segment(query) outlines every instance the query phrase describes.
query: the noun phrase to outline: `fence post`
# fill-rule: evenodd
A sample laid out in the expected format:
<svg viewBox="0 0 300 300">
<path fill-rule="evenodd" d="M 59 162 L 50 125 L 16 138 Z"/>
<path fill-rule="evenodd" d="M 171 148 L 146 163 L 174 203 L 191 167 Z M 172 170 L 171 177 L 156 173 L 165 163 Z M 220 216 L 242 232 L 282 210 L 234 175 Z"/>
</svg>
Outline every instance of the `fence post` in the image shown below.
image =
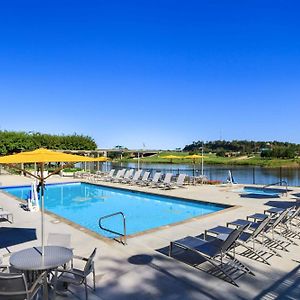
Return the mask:
<svg viewBox="0 0 300 300">
<path fill-rule="evenodd" d="M 255 168 L 253 166 L 253 184 L 255 184 Z"/>
</svg>

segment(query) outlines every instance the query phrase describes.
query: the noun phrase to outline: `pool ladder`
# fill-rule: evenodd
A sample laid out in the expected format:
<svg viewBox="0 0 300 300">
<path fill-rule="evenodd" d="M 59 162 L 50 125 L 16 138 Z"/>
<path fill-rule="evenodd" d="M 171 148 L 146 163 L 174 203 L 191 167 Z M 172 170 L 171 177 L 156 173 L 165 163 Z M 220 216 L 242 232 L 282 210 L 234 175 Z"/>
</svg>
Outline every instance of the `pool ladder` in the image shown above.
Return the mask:
<svg viewBox="0 0 300 300">
<path fill-rule="evenodd" d="M 112 214 L 106 215 L 102 217 L 99 218 L 99 228 L 103 230 L 120 236 L 120 240 L 119 240 L 122 244 L 127 245 L 126 225 L 126 219 L 124 213 L 120 211 Z M 123 220 L 123 233 L 117 232 L 113 230 L 103 227 L 101 223 L 102 219 L 103 220 L 117 215 L 121 215 Z"/>
<path fill-rule="evenodd" d="M 288 185 L 287 181 L 281 180 L 281 181 L 274 183 L 265 185 L 264 187 L 263 185 L 263 189 L 267 188 L 267 187 L 279 185 L 282 186 L 283 183 L 285 187 L 286 192 L 285 190 L 286 197 L 288 194 Z"/>
</svg>

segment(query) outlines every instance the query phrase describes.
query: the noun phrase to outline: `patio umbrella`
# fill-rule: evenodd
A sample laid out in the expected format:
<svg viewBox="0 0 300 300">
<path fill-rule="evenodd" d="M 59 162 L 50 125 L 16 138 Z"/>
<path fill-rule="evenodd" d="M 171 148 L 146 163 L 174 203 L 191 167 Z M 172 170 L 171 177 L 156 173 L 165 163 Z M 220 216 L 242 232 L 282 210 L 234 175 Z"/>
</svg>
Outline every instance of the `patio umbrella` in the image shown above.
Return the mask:
<svg viewBox="0 0 300 300">
<path fill-rule="evenodd" d="M 49 176 L 44 177 L 44 167 L 46 163 L 53 162 L 63 162 L 67 163 L 80 162 L 93 162 L 94 159 L 87 157 L 82 156 L 63 153 L 49 150 L 41 148 L 36 150 L 27 152 L 23 152 L 16 154 L 0 157 L 0 164 L 7 164 L 11 167 L 15 168 L 24 172 L 30 175 L 38 180 L 41 194 L 41 223 L 42 235 L 41 233 L 42 241 L 42 255 L 44 255 L 44 198 L 45 180 L 54 174 L 56 174 L 66 167 L 66 165 L 62 166 L 58 168 L 48 175 Z M 36 175 L 29 172 L 15 165 L 15 164 L 36 163 L 40 166 L 40 175 Z"/>
<path fill-rule="evenodd" d="M 97 169 L 99 172 L 99 162 L 106 162 L 111 160 L 110 158 L 101 156 L 100 157 L 94 158 L 93 161 L 96 162 L 97 162 Z M 106 168 L 104 169 L 107 169 L 107 165 Z"/>
<path fill-rule="evenodd" d="M 101 156 L 102 157 L 93 158 L 93 161 L 96 162 L 106 162 L 112 160 L 110 158 Z"/>
<path fill-rule="evenodd" d="M 193 169 L 194 185 L 195 183 L 195 167 L 196 159 L 200 159 L 201 157 L 202 161 L 204 157 L 203 155 L 194 154 L 192 155 L 188 155 L 183 157 L 186 159 L 192 159 L 193 161 Z"/>
<path fill-rule="evenodd" d="M 171 164 L 173 160 L 174 159 L 180 159 L 183 157 L 179 156 L 172 155 L 168 155 L 166 156 L 161 156 L 161 158 L 165 159 L 169 159 L 170 161 Z"/>
</svg>

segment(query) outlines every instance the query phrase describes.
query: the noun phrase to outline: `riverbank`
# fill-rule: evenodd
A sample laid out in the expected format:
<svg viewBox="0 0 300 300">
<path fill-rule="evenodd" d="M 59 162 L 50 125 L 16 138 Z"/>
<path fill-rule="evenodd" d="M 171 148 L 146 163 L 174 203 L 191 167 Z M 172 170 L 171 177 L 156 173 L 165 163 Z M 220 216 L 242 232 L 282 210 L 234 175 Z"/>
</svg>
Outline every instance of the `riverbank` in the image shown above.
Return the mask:
<svg viewBox="0 0 300 300">
<path fill-rule="evenodd" d="M 274 158 L 272 159 L 266 158 L 262 158 L 259 156 L 255 156 L 247 157 L 249 156 L 231 157 L 219 157 L 213 154 L 204 154 L 204 160 L 205 164 L 217 165 L 221 165 L 254 166 L 275 168 L 279 167 L 296 168 L 300 168 L 300 159 L 278 159 Z M 188 153 L 178 152 L 161 152 L 160 154 L 154 155 L 150 157 L 140 158 L 140 163 L 157 163 L 174 164 L 193 163 L 192 159 L 184 159 L 184 156 L 188 155 Z M 171 160 L 163 157 L 169 155 L 175 155 L 183 158 L 177 159 L 173 159 Z M 128 159 L 124 158 L 119 162 L 137 162 L 137 159 Z M 198 164 L 202 161 L 198 158 L 195 162 Z"/>
</svg>

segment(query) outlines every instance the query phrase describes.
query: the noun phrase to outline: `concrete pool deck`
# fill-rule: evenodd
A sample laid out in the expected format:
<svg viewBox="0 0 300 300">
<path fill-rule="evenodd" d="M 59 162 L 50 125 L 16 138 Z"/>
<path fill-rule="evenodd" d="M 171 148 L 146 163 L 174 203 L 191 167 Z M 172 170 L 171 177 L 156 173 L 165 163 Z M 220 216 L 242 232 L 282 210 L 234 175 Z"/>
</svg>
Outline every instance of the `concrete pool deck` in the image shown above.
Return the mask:
<svg viewBox="0 0 300 300">
<path fill-rule="evenodd" d="M 293 192 L 289 193 L 288 197 L 263 199 L 242 197 L 228 186 L 189 186 L 185 189 L 163 190 L 128 186 L 123 184 L 104 183 L 108 186 L 125 188 L 171 196 L 180 197 L 236 206 L 232 209 L 197 218 L 174 226 L 169 226 L 130 238 L 126 247 L 114 241 L 98 238 L 91 235 L 62 221 L 53 215 L 46 215 L 46 237 L 49 232 L 61 232 L 70 233 L 72 237 L 72 245 L 76 254 L 86 256 L 90 254 L 94 247 L 98 248 L 95 264 L 96 268 L 96 292 L 89 291 L 89 299 L 254 299 L 300 299 L 300 246 L 290 246 L 288 253 L 280 251 L 282 258 L 273 256 L 270 260 L 271 266 L 239 256 L 240 260 L 252 269 L 256 276 L 244 275 L 237 280 L 239 287 L 234 286 L 201 270 L 196 269 L 167 256 L 158 251 L 168 246 L 171 240 L 179 239 L 187 235 L 198 235 L 206 229 L 219 225 L 223 225 L 228 221 L 244 217 L 255 212 L 262 212 L 267 206 L 274 206 L 285 207 L 295 202 L 297 197 L 292 194 L 300 194 L 300 188 L 293 188 Z M 0 191 L 0 204 L 4 209 L 14 213 L 15 223 L 1 222 L 0 233 L 0 255 L 4 255 L 7 261 L 8 253 L 40 244 L 40 214 L 27 212 L 20 208 L 19 203 L 16 199 Z M 10 175 L 0 175 L 0 181 L 3 186 L 14 185 L 30 184 L 31 180 L 25 177 Z M 84 299 L 84 287 L 72 289 L 74 293 L 64 297 L 57 296 L 57 299 Z M 32 236 L 23 231 L 21 237 L 16 228 L 36 229 L 37 239 L 32 240 Z M 47 182 L 75 181 L 72 178 L 68 179 L 53 176 Z"/>
</svg>

